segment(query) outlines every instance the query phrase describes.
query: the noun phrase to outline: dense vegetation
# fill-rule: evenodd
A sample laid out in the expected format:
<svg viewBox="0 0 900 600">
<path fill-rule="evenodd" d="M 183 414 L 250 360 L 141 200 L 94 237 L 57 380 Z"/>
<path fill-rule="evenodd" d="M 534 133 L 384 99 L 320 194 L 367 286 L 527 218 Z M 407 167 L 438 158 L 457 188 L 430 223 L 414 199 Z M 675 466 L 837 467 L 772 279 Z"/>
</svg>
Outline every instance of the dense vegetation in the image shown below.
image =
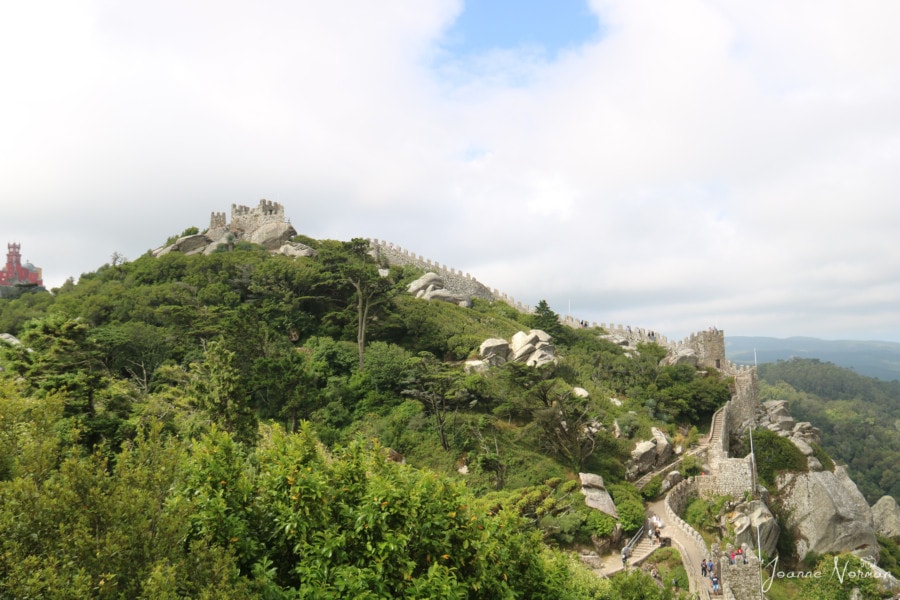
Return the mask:
<svg viewBox="0 0 900 600">
<path fill-rule="evenodd" d="M 870 504 L 885 494 L 900 499 L 900 476 L 896 467 L 900 459 L 900 381 L 887 382 L 859 375 L 847 369 L 813 359 L 794 359 L 760 366 L 761 400 L 780 399 L 788 400 L 791 414 L 798 420 L 808 421 L 822 430 L 822 448 L 837 461 L 848 466 L 849 473 Z"/>
<path fill-rule="evenodd" d="M 697 437 L 696 427 L 729 397 L 728 382 L 713 370 L 658 366 L 664 350 L 648 343 L 633 357 L 592 330 L 563 329 L 545 302 L 534 315 L 521 314 L 502 303 L 476 302 L 473 308 L 416 300 L 401 292 L 419 272 L 395 267 L 380 275 L 365 243 L 305 240 L 319 255 L 293 260 L 245 243 L 207 256 L 165 255 L 109 264 L 53 291 L 0 300 L 0 330 L 18 336 L 22 345 L 2 345 L 0 395 L 0 597 L 37 597 L 64 588 L 73 597 L 257 597 L 270 598 L 387 597 L 670 598 L 673 592 L 639 573 L 610 581 L 598 580 L 561 551 L 613 533 L 614 520 L 584 506 L 574 477 L 583 469 L 601 474 L 608 483 L 625 531 L 637 530 L 644 518 L 641 494 L 624 480 L 624 461 L 635 440 L 659 425 L 681 443 Z M 461 363 L 488 337 L 505 337 L 537 325 L 552 332 L 561 362 L 536 369 L 511 363 L 482 374 L 467 374 Z M 586 399 L 572 392 L 575 385 L 590 392 Z M 612 435 L 616 420 L 623 436 Z"/>
</svg>

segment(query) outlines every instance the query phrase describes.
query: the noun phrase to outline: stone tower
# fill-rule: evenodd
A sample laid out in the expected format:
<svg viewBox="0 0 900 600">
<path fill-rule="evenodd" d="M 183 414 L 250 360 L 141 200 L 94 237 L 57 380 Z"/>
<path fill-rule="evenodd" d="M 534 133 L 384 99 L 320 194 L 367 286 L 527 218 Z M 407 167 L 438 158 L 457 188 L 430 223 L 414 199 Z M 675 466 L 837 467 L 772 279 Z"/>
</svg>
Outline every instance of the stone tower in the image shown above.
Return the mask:
<svg viewBox="0 0 900 600">
<path fill-rule="evenodd" d="M 710 328 L 710 330 L 692 334 L 686 343 L 689 347 L 693 348 L 696 353 L 698 360 L 698 366 L 703 367 L 709 367 L 721 370 L 726 367 L 725 343 L 724 332 L 714 328 Z"/>
</svg>

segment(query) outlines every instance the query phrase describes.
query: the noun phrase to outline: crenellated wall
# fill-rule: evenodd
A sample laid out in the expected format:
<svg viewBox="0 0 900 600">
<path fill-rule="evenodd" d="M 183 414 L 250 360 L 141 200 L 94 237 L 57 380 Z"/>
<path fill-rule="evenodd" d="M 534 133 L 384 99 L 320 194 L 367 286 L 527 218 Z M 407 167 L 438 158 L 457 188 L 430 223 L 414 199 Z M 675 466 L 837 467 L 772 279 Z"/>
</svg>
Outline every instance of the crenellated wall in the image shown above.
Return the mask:
<svg viewBox="0 0 900 600">
<path fill-rule="evenodd" d="M 279 203 L 271 201 L 265 199 L 261 199 L 257 207 L 252 208 L 242 205 L 232 204 L 231 211 L 231 228 L 237 231 L 250 231 L 256 229 L 262 225 L 269 223 L 281 223 L 285 222 L 284 207 Z M 211 219 L 211 229 L 213 219 L 217 217 L 215 212 Z"/>
<path fill-rule="evenodd" d="M 375 253 L 376 259 L 384 259 L 389 265 L 412 266 L 437 273 L 442 277 L 445 288 L 453 292 L 487 300 L 503 300 L 523 312 L 531 312 L 528 306 L 520 304 L 513 299 L 494 290 L 493 292 L 475 279 L 469 274 L 425 258 L 393 244 L 376 239 L 369 239 L 370 246 Z"/>
<path fill-rule="evenodd" d="M 729 456 L 730 441 L 732 437 L 742 435 L 753 421 L 759 404 L 757 371 L 755 367 L 738 366 L 724 359 L 721 370 L 725 374 L 733 377 L 734 385 L 732 397 L 724 406 L 715 413 L 710 432 L 708 459 L 711 473 L 701 481 L 699 491 L 703 496 L 730 495 L 739 499 L 747 492 L 756 492 L 756 474 L 753 462 L 753 457 L 749 455 L 743 458 L 733 458 Z M 714 354 L 709 354 L 708 359 L 721 360 Z M 708 345 L 707 351 L 716 346 Z"/>
</svg>

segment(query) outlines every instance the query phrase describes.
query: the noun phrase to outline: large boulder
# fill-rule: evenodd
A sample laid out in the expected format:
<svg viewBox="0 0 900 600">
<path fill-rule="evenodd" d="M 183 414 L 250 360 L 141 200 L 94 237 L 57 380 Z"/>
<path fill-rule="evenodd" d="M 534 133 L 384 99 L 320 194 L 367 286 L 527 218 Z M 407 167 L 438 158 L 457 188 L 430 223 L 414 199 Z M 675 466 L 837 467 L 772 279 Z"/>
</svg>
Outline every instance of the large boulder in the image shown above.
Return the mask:
<svg viewBox="0 0 900 600">
<path fill-rule="evenodd" d="M 245 240 L 255 244 L 259 244 L 268 250 L 275 250 L 279 248 L 297 234 L 292 225 L 286 222 L 268 222 L 260 225 L 260 226 L 245 234 Z"/>
<path fill-rule="evenodd" d="M 822 471 L 803 473 L 788 473 L 777 476 L 776 484 L 781 492 L 787 525 L 797 532 L 796 546 L 797 554 L 802 557 L 811 551 L 819 554 L 845 552 L 849 551 L 861 557 L 878 556 L 879 551 L 874 527 L 872 511 L 861 493 L 842 467 L 836 467 L 834 471 Z"/>
<path fill-rule="evenodd" d="M 664 366 L 673 365 L 680 365 L 684 364 L 696 367 L 699 365 L 699 359 L 695 349 L 686 347 L 682 347 L 664 357 L 659 363 Z"/>
<path fill-rule="evenodd" d="M 882 496 L 872 507 L 873 520 L 877 533 L 891 538 L 900 537 L 900 508 L 894 498 L 890 496 Z"/>
<path fill-rule="evenodd" d="M 8 333 L 0 333 L 0 341 L 12 346 L 16 346 L 21 345 L 20 340 L 14 336 Z"/>
<path fill-rule="evenodd" d="M 277 252 L 283 255 L 296 258 L 299 257 L 315 257 L 317 254 L 316 250 L 304 244 L 297 242 L 290 242 L 283 244 L 278 248 Z"/>
<path fill-rule="evenodd" d="M 644 473 L 651 471 L 655 465 L 656 461 L 656 440 L 645 440 L 637 442 L 634 448 L 631 452 L 631 457 L 626 466 L 626 474 L 628 479 L 635 479 Z"/>
<path fill-rule="evenodd" d="M 534 367 L 539 367 L 546 364 L 555 363 L 557 360 L 554 353 L 544 348 L 537 348 L 525 361 L 527 366 Z"/>
<path fill-rule="evenodd" d="M 667 436 L 659 429 L 654 426 L 651 430 L 652 436 L 656 443 L 656 453 L 655 466 L 657 467 L 662 466 L 671 459 L 673 454 L 672 445 Z"/>
<path fill-rule="evenodd" d="M 550 342 L 551 338 L 547 333 L 540 330 L 532 330 L 527 333 L 523 331 L 518 332 L 508 341 L 496 338 L 487 339 L 480 345 L 479 352 L 481 360 L 491 366 L 498 366 L 506 362 L 520 362 L 532 367 L 537 367 L 557 361 L 554 348 Z M 482 365 L 473 365 L 471 370 L 481 369 Z"/>
<path fill-rule="evenodd" d="M 479 355 L 484 361 L 493 366 L 498 366 L 508 361 L 509 353 L 509 344 L 506 340 L 497 338 L 490 338 L 481 343 L 479 350 Z"/>
<path fill-rule="evenodd" d="M 534 349 L 540 340 L 534 329 L 528 332 L 520 331 L 513 335 L 510 341 L 510 348 L 514 355 L 526 348 Z"/>
<path fill-rule="evenodd" d="M 471 307 L 471 297 L 465 294 L 457 293 L 445 288 L 445 283 L 443 278 L 435 272 L 428 272 L 418 279 L 409 284 L 407 291 L 418 298 L 426 300 L 435 300 L 448 302 L 467 307 Z"/>
<path fill-rule="evenodd" d="M 656 427 L 650 429 L 653 437 L 649 440 L 639 441 L 631 452 L 631 457 L 626 464 L 626 477 L 631 480 L 636 479 L 643 474 L 663 466 L 671 459 L 673 454 L 672 445 L 666 434 Z"/>
<path fill-rule="evenodd" d="M 601 476 L 589 473 L 579 473 L 582 494 L 585 496 L 585 504 L 590 507 L 605 513 L 617 519 L 618 517 L 615 505 L 610 495 L 606 489 L 603 480 Z"/>
<path fill-rule="evenodd" d="M 443 286 L 443 282 L 440 276 L 433 272 L 428 272 L 408 285 L 407 292 L 414 295 L 424 294 L 429 287 L 438 285 Z"/>
<path fill-rule="evenodd" d="M 205 234 L 194 234 L 179 238 L 172 244 L 164 248 L 158 250 L 154 252 L 154 256 L 160 256 L 172 252 L 178 252 L 189 255 L 202 253 L 213 242 Z"/>
<path fill-rule="evenodd" d="M 729 519 L 734 529 L 735 544 L 739 546 L 745 544 L 756 549 L 758 541 L 764 553 L 770 556 L 774 554 L 780 532 L 780 529 L 774 516 L 764 502 L 757 500 L 740 503 L 731 515 Z"/>
</svg>

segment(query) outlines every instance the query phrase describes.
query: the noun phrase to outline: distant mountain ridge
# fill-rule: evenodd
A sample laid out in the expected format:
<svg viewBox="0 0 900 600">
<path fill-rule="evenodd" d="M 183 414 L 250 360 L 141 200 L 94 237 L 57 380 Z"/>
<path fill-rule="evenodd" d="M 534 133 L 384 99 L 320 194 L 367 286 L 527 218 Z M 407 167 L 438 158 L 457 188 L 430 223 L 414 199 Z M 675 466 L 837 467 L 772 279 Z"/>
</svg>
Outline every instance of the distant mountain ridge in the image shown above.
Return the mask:
<svg viewBox="0 0 900 600">
<path fill-rule="evenodd" d="M 809 337 L 776 338 L 770 337 L 726 336 L 726 352 L 728 359 L 737 364 L 754 364 L 754 350 L 758 363 L 768 363 L 795 358 L 817 359 L 853 370 L 859 374 L 884 380 L 900 380 L 900 343 L 880 341 L 828 340 Z"/>
</svg>

